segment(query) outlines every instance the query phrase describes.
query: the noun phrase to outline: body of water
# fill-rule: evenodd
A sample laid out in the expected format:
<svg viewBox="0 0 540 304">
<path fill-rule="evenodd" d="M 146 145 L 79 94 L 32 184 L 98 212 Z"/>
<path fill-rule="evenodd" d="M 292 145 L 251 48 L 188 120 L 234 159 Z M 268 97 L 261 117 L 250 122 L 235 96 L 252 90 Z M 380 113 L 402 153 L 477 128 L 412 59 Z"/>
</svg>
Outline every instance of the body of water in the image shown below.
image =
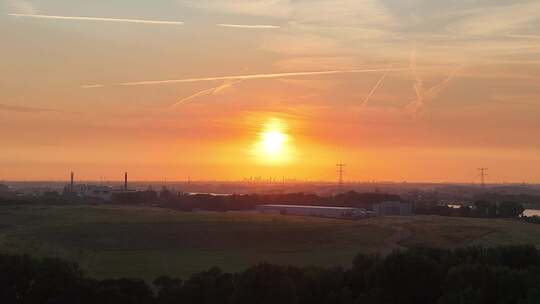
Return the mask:
<svg viewBox="0 0 540 304">
<path fill-rule="evenodd" d="M 526 209 L 523 213 L 524 216 L 540 216 L 540 210 L 532 209 Z"/>
</svg>

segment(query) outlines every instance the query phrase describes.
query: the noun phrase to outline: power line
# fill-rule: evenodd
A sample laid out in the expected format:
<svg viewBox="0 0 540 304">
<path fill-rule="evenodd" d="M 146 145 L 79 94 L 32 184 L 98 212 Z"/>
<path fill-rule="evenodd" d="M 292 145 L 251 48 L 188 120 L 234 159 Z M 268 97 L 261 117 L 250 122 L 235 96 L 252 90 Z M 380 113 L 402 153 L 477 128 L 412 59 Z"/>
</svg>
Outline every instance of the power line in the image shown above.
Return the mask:
<svg viewBox="0 0 540 304">
<path fill-rule="evenodd" d="M 344 168 L 346 165 L 347 164 L 339 163 L 335 165 L 338 167 L 339 179 L 339 183 L 340 189 L 343 185 L 343 180 Z"/>
<path fill-rule="evenodd" d="M 487 175 L 488 168 L 478 168 L 478 169 L 480 173 L 479 175 L 481 180 L 481 187 L 484 188 L 485 188 L 485 178 Z"/>
</svg>

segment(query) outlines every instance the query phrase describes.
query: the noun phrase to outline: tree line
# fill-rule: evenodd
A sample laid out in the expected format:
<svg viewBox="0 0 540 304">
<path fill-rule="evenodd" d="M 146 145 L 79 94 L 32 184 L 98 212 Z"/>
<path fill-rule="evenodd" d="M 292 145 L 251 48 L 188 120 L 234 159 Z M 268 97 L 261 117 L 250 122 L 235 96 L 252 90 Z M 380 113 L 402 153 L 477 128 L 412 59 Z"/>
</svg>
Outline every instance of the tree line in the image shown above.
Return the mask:
<svg viewBox="0 0 540 304">
<path fill-rule="evenodd" d="M 266 204 L 312 205 L 319 206 L 339 206 L 371 209 L 373 203 L 379 203 L 385 201 L 399 201 L 400 197 L 396 195 L 381 193 L 360 193 L 353 191 L 343 193 L 333 196 L 321 196 L 314 194 L 304 193 L 264 194 L 238 194 L 218 196 L 207 194 L 181 194 L 177 195 L 164 188 L 159 195 L 158 205 L 160 206 L 179 210 L 188 211 L 195 209 L 218 211 L 254 210 L 257 205 Z"/>
<path fill-rule="evenodd" d="M 327 304 L 452 304 L 457 303 L 484 304 L 540 304 L 540 251 L 532 246 L 512 246 L 495 248 L 468 247 L 454 250 L 416 248 L 403 251 L 396 251 L 385 257 L 361 254 L 354 259 L 350 268 L 293 267 L 261 263 L 239 273 L 226 273 L 215 267 L 193 275 L 185 280 L 175 277 L 161 276 L 149 284 L 143 280 L 129 278 L 97 280 L 86 277 L 77 264 L 54 258 L 37 259 L 20 255 L 0 255 L 0 298 L 2 303 L 79 304 L 93 303 L 116 304 L 219 304 Z"/>
<path fill-rule="evenodd" d="M 477 200 L 470 206 L 463 205 L 457 208 L 450 207 L 446 205 L 424 204 L 416 204 L 414 210 L 416 214 L 423 214 L 447 216 L 476 217 L 483 218 L 517 218 L 524 212 L 525 208 L 521 203 L 514 201 L 505 201 L 498 203 L 485 200 Z"/>
</svg>

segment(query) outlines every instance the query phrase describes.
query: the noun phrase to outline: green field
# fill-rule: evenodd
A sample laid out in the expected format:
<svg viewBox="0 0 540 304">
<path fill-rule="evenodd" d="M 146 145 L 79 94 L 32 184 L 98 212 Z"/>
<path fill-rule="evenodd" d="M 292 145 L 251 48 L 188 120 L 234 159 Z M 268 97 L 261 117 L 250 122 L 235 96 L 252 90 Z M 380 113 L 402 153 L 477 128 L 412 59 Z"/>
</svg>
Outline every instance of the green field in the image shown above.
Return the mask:
<svg viewBox="0 0 540 304">
<path fill-rule="evenodd" d="M 373 218 L 361 221 L 348 221 L 235 212 L 229 213 L 187 213 L 155 208 L 104 206 L 71 206 L 67 207 L 35 206 L 1 206 L 0 211 L 0 251 L 31 254 L 37 256 L 55 256 L 77 261 L 88 274 L 97 278 L 124 277 L 140 277 L 150 280 L 162 274 L 185 276 L 217 265 L 227 271 L 241 270 L 260 261 L 284 264 L 332 266 L 349 266 L 355 254 L 362 252 L 377 252 L 386 253 L 397 248 L 419 244 L 447 248 L 477 244 L 488 245 L 529 243 L 540 246 L 540 226 L 511 220 L 500 220 L 452 218 L 430 216 Z"/>
</svg>

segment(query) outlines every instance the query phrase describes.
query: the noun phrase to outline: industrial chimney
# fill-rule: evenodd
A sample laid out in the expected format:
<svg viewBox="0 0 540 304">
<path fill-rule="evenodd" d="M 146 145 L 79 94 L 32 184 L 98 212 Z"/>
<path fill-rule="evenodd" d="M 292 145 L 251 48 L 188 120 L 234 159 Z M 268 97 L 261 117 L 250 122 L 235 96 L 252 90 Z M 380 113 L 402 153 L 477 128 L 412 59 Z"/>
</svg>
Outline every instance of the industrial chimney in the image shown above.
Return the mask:
<svg viewBox="0 0 540 304">
<path fill-rule="evenodd" d="M 129 173 L 125 172 L 124 185 L 124 191 L 127 191 L 128 189 L 128 174 Z"/>
<path fill-rule="evenodd" d="M 74 174 L 75 173 L 71 172 L 70 179 L 70 193 L 73 193 L 74 191 Z"/>
</svg>

